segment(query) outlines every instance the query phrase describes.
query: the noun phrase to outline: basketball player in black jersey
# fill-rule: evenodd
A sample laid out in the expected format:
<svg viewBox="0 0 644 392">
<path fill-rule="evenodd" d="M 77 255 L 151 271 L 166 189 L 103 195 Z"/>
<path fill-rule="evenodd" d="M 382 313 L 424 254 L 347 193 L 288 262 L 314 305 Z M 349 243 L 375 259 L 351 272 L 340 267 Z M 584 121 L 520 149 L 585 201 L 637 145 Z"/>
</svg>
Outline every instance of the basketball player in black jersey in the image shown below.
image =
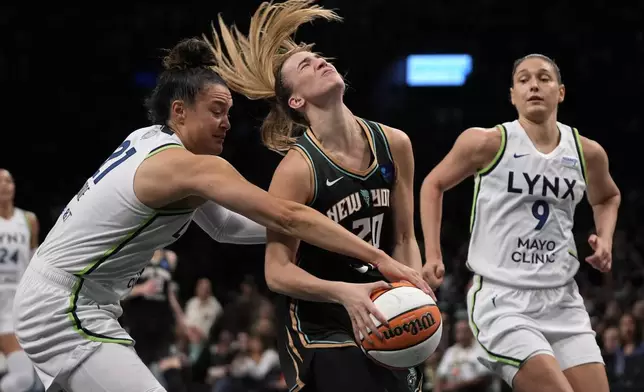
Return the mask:
<svg viewBox="0 0 644 392">
<path fill-rule="evenodd" d="M 421 259 L 413 228 L 413 151 L 408 137 L 401 131 L 356 117 L 343 103 L 344 81 L 331 64 L 311 51 L 311 45 L 298 45 L 289 38 L 299 25 L 318 17 L 340 20 L 336 14 L 303 0 L 291 0 L 280 4 L 263 3 L 252 18 L 249 37 L 244 37 L 236 29 L 228 30 L 220 18 L 223 46 L 216 32 L 212 50 L 219 59 L 216 69 L 232 89 L 252 99 L 270 98 L 274 106 L 262 126 L 263 141 L 270 149 L 287 154 L 275 172 L 269 191 L 277 196 L 306 204 L 323 213 L 360 237 L 416 270 L 421 270 Z M 421 369 L 394 371 L 377 366 L 364 355 L 358 345 L 362 334 L 371 340 L 380 338 L 367 335 L 369 330 L 376 330 L 369 314 L 382 318 L 368 297 L 374 289 L 389 286 L 375 267 L 321 249 L 293 238 L 269 231 L 266 254 L 266 277 L 269 288 L 283 295 L 279 317 L 280 360 L 290 391 L 337 392 L 341 391 L 388 392 L 419 391 L 422 384 Z M 296 124 L 306 131 L 295 139 Z"/>
</svg>

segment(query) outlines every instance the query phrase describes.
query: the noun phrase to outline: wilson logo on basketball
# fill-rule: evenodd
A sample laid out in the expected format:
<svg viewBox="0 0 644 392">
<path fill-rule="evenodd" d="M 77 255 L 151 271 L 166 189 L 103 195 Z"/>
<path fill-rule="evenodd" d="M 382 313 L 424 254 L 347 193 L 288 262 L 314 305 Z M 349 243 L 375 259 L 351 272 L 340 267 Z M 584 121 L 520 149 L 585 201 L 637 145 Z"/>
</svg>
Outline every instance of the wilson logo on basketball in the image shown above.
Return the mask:
<svg viewBox="0 0 644 392">
<path fill-rule="evenodd" d="M 408 322 L 402 324 L 393 328 L 383 331 L 384 338 L 387 340 L 400 336 L 404 334 L 410 334 L 413 336 L 417 335 L 420 332 L 429 329 L 437 323 L 431 313 L 427 312 L 421 316 Z"/>
</svg>

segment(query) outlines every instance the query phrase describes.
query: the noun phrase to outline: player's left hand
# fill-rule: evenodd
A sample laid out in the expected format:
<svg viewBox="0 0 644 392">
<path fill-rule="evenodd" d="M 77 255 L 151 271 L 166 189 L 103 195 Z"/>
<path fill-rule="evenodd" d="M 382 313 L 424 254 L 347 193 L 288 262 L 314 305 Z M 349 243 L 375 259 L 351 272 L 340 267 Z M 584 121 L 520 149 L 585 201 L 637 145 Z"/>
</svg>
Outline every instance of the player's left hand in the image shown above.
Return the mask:
<svg viewBox="0 0 644 392">
<path fill-rule="evenodd" d="M 607 272 L 611 270 L 612 264 L 612 248 L 610 244 L 599 236 L 593 234 L 589 237 L 588 242 L 589 244 L 594 251 L 594 254 L 587 257 L 584 259 L 596 269 L 602 272 Z"/>
</svg>

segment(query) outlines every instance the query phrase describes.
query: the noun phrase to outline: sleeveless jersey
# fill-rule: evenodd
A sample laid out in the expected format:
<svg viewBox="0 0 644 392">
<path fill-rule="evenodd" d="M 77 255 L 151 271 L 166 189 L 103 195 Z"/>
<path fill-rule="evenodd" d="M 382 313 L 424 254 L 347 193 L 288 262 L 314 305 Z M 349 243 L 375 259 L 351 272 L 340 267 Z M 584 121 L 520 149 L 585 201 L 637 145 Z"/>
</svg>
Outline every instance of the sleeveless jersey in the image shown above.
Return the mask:
<svg viewBox="0 0 644 392">
<path fill-rule="evenodd" d="M 300 138 L 294 148 L 299 149 L 310 162 L 314 176 L 314 196 L 309 205 L 366 241 L 391 255 L 393 249 L 393 219 L 390 204 L 390 193 L 396 179 L 395 168 L 387 139 L 379 124 L 369 121 L 357 120 L 364 128 L 372 153 L 372 161 L 368 169 L 363 172 L 351 171 L 343 167 L 324 151 L 313 134 L 309 130 Z M 341 332 L 353 337 L 351 324 L 346 311 L 342 305 L 298 300 L 287 298 L 289 313 L 286 317 L 287 326 L 295 326 L 309 341 L 322 340 L 333 341 L 327 337 L 334 332 Z M 360 261 L 301 242 L 298 257 L 298 265 L 316 277 L 327 280 L 357 283 L 366 283 L 384 279 L 377 269 Z"/>
<path fill-rule="evenodd" d="M 572 280 L 579 267 L 577 252 L 572 231 L 576 206 L 585 194 L 585 163 L 581 144 L 577 130 L 561 123 L 557 123 L 560 134 L 560 143 L 551 153 L 545 154 L 538 151 L 517 120 L 498 126 L 502 134 L 501 146 L 493 162 L 476 174 L 475 189 L 471 219 L 471 235 L 468 258 L 468 266 L 472 271 L 488 280 L 504 285 L 522 288 L 549 288 L 562 286 Z"/>
<path fill-rule="evenodd" d="M 77 276 L 84 280 L 94 282 L 121 297 L 129 293 L 156 249 L 163 248 L 177 240 L 186 231 L 195 210 L 162 210 L 149 208 L 141 202 L 134 193 L 134 176 L 139 166 L 146 158 L 170 148 L 184 148 L 178 137 L 166 127 L 156 125 L 140 129 L 130 134 L 89 179 L 64 209 L 54 226 L 36 253 L 33 259 Z"/>
<path fill-rule="evenodd" d="M 31 232 L 29 223 L 26 217 L 25 211 L 18 208 L 14 208 L 13 216 L 8 219 L 0 218 L 0 290 L 15 289 L 21 277 L 27 266 L 31 256 Z"/>
</svg>

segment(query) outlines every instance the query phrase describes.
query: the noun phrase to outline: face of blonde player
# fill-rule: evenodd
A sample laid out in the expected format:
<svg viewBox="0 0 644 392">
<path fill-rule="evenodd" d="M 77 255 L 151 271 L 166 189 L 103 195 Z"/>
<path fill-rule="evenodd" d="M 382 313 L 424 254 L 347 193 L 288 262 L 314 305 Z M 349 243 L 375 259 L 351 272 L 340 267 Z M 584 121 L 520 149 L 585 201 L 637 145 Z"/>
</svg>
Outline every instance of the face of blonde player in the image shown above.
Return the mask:
<svg viewBox="0 0 644 392">
<path fill-rule="evenodd" d="M 178 104 L 173 106 L 175 117 L 183 129 L 181 136 L 188 140 L 182 140 L 193 153 L 202 154 L 219 155 L 222 151 L 226 133 L 230 129 L 229 112 L 232 106 L 232 97 L 230 91 L 226 86 L 219 84 L 207 84 L 195 98 L 195 102 L 191 105 Z"/>
<path fill-rule="evenodd" d="M 338 73 L 333 65 L 314 53 L 306 51 L 295 53 L 284 62 L 281 71 L 282 79 L 286 86 L 290 87 L 292 93 L 288 101 L 288 105 L 292 108 L 298 110 L 304 110 L 307 104 L 319 107 L 323 107 L 333 100 L 342 99 L 345 87 L 344 81 Z"/>
<path fill-rule="evenodd" d="M 15 191 L 15 184 L 12 176 L 9 171 L 4 169 L 0 169 L 0 203 L 6 203 L 14 201 Z"/>
<path fill-rule="evenodd" d="M 537 57 L 533 57 L 525 60 L 519 64 L 513 77 L 513 86 L 510 90 L 512 103 L 516 108 L 520 116 L 536 123 L 543 123 L 555 111 L 559 103 L 563 102 L 565 93 L 564 85 L 559 83 L 556 72 L 552 64 L 545 60 Z"/>
</svg>

